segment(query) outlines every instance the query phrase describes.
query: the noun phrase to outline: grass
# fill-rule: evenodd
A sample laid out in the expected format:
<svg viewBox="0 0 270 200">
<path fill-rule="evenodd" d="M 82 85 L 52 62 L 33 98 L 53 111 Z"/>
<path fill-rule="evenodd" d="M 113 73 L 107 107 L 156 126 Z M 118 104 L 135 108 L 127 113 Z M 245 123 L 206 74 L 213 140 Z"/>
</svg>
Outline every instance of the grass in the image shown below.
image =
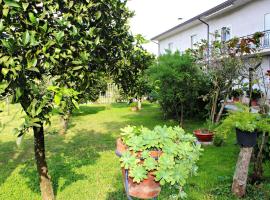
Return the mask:
<svg viewBox="0 0 270 200">
<path fill-rule="evenodd" d="M 131 112 L 125 104 L 114 104 L 112 105 L 82 105 L 80 110 L 73 115 L 67 134 L 63 136 L 58 135 L 59 125 L 59 118 L 57 114 L 52 115 L 52 125 L 46 128 L 46 144 L 47 160 L 50 172 L 53 182 L 53 186 L 58 200 L 124 200 L 126 199 L 122 184 L 122 180 L 118 158 L 114 155 L 115 145 L 115 139 L 118 137 L 119 129 L 127 125 L 142 125 L 152 128 L 158 124 L 176 125 L 176 122 L 163 120 L 162 115 L 157 105 L 151 104 L 144 104 L 142 112 Z M 18 127 L 22 121 L 23 114 L 20 110 L 19 105 L 10 105 L 10 113 L 4 112 L 0 113 L 0 122 L 5 125 L 0 134 L 0 200 L 32 200 L 40 199 L 40 194 L 33 152 L 33 141 L 32 132 L 28 133 L 20 147 L 16 147 L 16 135 L 12 134 L 13 128 Z M 225 146 L 221 147 L 208 146 L 204 148 L 204 152 L 198 164 L 199 168 L 198 176 L 190 178 L 185 189 L 188 194 L 188 200 L 225 200 L 234 199 L 230 194 L 230 186 L 239 149 L 235 144 L 235 137 L 231 137 Z M 249 186 L 247 199 L 269 200 L 270 196 L 269 192 L 270 188 L 270 171 L 268 167 L 265 173 L 267 180 L 256 188 Z M 185 121 L 185 129 L 189 132 L 202 126 L 202 123 L 198 121 Z M 167 200 L 170 193 L 175 190 L 166 185 L 162 190 L 159 200 Z"/>
</svg>

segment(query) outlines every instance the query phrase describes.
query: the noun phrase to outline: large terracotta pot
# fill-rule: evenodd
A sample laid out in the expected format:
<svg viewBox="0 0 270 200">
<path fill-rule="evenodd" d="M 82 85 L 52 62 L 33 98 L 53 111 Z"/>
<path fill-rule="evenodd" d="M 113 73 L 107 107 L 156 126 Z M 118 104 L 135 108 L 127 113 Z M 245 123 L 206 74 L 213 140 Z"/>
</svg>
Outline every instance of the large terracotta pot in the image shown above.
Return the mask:
<svg viewBox="0 0 270 200">
<path fill-rule="evenodd" d="M 128 193 L 130 196 L 142 199 L 150 199 L 158 196 L 161 190 L 161 188 L 160 183 L 155 181 L 155 176 L 152 174 L 154 173 L 149 173 L 148 176 L 148 178 L 139 183 L 134 183 L 132 178 L 128 177 Z M 125 171 L 126 170 L 122 169 L 123 181 L 125 185 Z"/>
<path fill-rule="evenodd" d="M 194 133 L 194 134 L 197 138 L 199 142 L 211 142 L 213 139 L 213 135 L 215 135 L 211 132 L 205 129 L 197 129 L 199 130 L 195 130 Z"/>
<path fill-rule="evenodd" d="M 255 99 L 251 101 L 251 105 L 254 106 L 258 106 L 258 100 Z"/>
<path fill-rule="evenodd" d="M 158 196 L 161 190 L 161 188 L 160 183 L 155 181 L 155 177 L 152 171 L 151 173 L 148 173 L 148 178 L 139 183 L 135 183 L 132 178 L 128 177 L 127 179 L 128 185 L 128 195 L 138 198 L 143 199 L 150 199 Z M 119 137 L 116 142 L 116 153 L 119 157 L 120 156 L 126 151 L 128 151 L 128 147 L 124 144 L 122 140 Z M 160 151 L 150 151 L 150 155 L 155 158 L 157 158 L 163 153 Z M 125 185 L 126 179 L 126 170 L 122 168 L 122 172 L 124 185 Z M 137 157 L 140 158 L 140 153 L 141 152 L 137 153 Z"/>
</svg>

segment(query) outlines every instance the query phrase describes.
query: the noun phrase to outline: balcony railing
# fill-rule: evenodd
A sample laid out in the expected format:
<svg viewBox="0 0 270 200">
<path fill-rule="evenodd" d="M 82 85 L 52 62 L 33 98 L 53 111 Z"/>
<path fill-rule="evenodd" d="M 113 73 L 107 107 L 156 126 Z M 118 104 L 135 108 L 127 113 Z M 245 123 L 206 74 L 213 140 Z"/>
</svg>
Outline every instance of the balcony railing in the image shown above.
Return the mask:
<svg viewBox="0 0 270 200">
<path fill-rule="evenodd" d="M 270 30 L 265 30 L 267 31 L 262 31 L 260 32 L 264 34 L 263 37 L 260 38 L 260 46 L 258 46 L 262 49 L 260 50 L 269 49 L 270 47 Z M 252 35 L 243 36 L 245 37 L 239 37 L 242 38 L 246 38 L 251 37 L 255 34 L 250 34 Z"/>
<path fill-rule="evenodd" d="M 263 49 L 267 49 L 270 48 L 270 30 L 265 31 L 264 32 L 263 31 L 264 35 L 261 39 L 261 46 Z"/>
</svg>

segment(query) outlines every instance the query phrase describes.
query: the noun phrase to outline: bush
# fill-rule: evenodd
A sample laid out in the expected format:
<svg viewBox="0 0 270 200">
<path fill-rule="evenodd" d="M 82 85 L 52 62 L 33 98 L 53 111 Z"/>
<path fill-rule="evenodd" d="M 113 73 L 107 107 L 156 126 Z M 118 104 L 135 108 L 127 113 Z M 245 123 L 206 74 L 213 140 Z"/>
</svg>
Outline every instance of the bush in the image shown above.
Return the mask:
<svg viewBox="0 0 270 200">
<path fill-rule="evenodd" d="M 193 58 L 188 54 L 181 54 L 178 52 L 172 53 L 167 51 L 167 54 L 160 56 L 156 64 L 150 67 L 148 72 L 150 79 L 152 91 L 151 93 L 153 97 L 157 99 L 164 113 L 168 117 L 174 117 L 183 122 L 183 116 L 188 117 L 201 117 L 207 115 L 207 110 L 203 108 L 208 104 L 200 97 L 208 93 L 210 86 L 210 82 L 207 76 L 203 72 L 195 63 Z"/>
</svg>

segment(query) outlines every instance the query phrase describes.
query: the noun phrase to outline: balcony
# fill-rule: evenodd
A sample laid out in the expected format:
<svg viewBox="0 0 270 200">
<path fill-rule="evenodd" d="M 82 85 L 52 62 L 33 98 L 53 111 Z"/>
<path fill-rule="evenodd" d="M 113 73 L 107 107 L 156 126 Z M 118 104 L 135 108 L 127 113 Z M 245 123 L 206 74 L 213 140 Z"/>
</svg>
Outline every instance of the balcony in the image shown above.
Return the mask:
<svg viewBox="0 0 270 200">
<path fill-rule="evenodd" d="M 264 32 L 263 31 L 264 35 L 261 39 L 261 48 L 264 49 L 269 49 L 270 47 L 270 30 L 265 31 Z"/>
</svg>

